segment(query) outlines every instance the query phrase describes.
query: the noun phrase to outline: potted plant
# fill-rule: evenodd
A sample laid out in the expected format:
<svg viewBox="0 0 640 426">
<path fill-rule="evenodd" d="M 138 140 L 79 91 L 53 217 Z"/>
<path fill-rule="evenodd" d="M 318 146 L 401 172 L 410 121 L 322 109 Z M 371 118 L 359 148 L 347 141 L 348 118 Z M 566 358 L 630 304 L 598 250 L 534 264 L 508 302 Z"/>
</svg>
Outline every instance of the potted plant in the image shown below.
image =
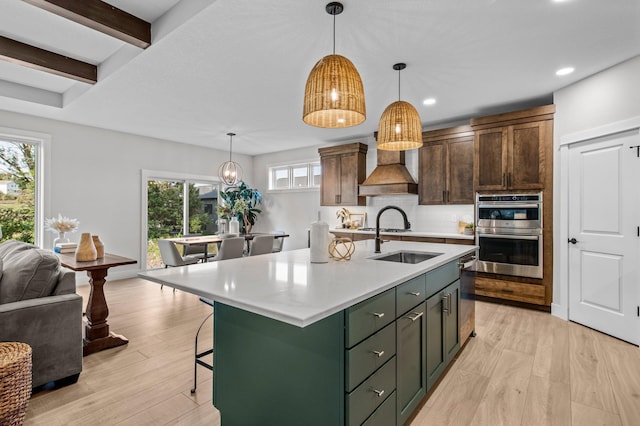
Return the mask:
<svg viewBox="0 0 640 426">
<path fill-rule="evenodd" d="M 350 224 L 349 223 L 349 219 L 350 215 L 349 211 L 345 208 L 340 208 L 336 213 L 336 217 L 341 220 L 342 228 L 348 228 Z"/>
<path fill-rule="evenodd" d="M 220 196 L 226 206 L 229 210 L 230 217 L 237 217 L 243 228 L 242 233 L 250 233 L 257 219 L 257 215 L 263 211 L 256 207 L 262 203 L 262 195 L 259 190 L 251 188 L 242 180 L 237 186 L 228 188 L 226 191 L 221 191 Z"/>
<path fill-rule="evenodd" d="M 467 235 L 473 235 L 474 231 L 474 224 L 472 223 L 467 223 L 465 226 L 464 230 L 464 234 Z"/>
</svg>

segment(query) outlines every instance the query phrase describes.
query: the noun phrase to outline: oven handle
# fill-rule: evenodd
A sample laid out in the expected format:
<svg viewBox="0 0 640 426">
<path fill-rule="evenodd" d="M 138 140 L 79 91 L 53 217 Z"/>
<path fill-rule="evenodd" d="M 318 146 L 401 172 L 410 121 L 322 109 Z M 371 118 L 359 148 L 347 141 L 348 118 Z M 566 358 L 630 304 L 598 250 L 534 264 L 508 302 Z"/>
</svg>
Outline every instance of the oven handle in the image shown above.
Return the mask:
<svg viewBox="0 0 640 426">
<path fill-rule="evenodd" d="M 510 204 L 498 203 L 496 204 L 478 204 L 478 208 L 489 208 L 494 209 L 498 208 L 511 209 L 534 208 L 539 208 L 541 204 Z"/>
<path fill-rule="evenodd" d="M 540 236 L 540 235 L 529 236 L 525 235 L 517 235 L 495 234 L 478 234 L 479 239 L 480 238 L 498 238 L 509 239 L 530 240 L 539 240 Z"/>
</svg>

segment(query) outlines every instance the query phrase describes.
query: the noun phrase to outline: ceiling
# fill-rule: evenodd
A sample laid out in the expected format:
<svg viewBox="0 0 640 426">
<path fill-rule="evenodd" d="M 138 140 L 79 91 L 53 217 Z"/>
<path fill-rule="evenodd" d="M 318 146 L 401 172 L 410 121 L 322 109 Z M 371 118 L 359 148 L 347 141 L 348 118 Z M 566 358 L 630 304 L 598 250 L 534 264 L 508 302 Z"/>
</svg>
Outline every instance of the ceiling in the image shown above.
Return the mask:
<svg viewBox="0 0 640 426">
<path fill-rule="evenodd" d="M 233 151 L 253 155 L 366 138 L 376 131 L 380 114 L 398 95 L 398 76 L 391 66 L 399 61 L 408 63 L 402 74 L 401 97 L 416 107 L 426 128 L 467 118 L 551 102 L 553 91 L 640 54 L 640 2 L 636 0 L 409 0 L 344 0 L 344 12 L 336 17 L 336 52 L 349 58 L 360 72 L 365 88 L 367 119 L 362 125 L 344 129 L 323 129 L 311 127 L 302 122 L 302 106 L 305 81 L 314 64 L 332 50 L 332 17 L 325 12 L 325 0 L 279 0 L 275 2 L 239 0 L 106 0 L 112 5 L 151 23 L 152 44 L 144 50 L 19 0 L 2 0 L 0 7 L 0 35 L 93 64 L 98 66 L 98 83 L 89 84 L 0 60 L 0 109 L 228 151 L 228 131 L 235 132 Z M 563 77 L 555 76 L 556 69 L 575 66 L 574 73 Z M 436 105 L 424 106 L 424 98 L 435 97 Z"/>
</svg>

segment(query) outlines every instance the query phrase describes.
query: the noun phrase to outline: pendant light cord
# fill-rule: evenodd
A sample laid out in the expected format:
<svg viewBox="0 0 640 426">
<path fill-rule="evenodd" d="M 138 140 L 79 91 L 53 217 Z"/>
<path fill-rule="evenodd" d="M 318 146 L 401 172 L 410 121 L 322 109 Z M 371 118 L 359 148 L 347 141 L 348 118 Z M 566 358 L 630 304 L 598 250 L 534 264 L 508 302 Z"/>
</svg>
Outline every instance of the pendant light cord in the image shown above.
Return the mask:
<svg viewBox="0 0 640 426">
<path fill-rule="evenodd" d="M 401 91 L 400 76 L 401 70 L 398 70 L 398 101 L 402 100 L 401 99 L 401 94 L 400 89 Z"/>
<path fill-rule="evenodd" d="M 335 56 L 335 48 L 336 30 L 336 16 L 334 13 L 333 18 L 333 53 Z"/>
<path fill-rule="evenodd" d="M 233 134 L 229 134 L 230 138 L 230 145 L 229 162 L 233 161 L 232 160 L 232 142 Z"/>
</svg>

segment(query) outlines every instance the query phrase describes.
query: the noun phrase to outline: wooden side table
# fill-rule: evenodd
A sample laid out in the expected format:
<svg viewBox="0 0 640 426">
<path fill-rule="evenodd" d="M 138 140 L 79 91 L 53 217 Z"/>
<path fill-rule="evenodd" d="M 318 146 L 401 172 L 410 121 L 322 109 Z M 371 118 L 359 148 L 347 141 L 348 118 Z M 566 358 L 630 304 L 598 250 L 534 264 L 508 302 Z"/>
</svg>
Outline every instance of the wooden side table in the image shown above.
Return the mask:
<svg viewBox="0 0 640 426">
<path fill-rule="evenodd" d="M 74 254 L 58 254 L 62 266 L 75 271 L 86 271 L 89 278 L 89 282 L 91 287 L 86 309 L 85 335 L 83 341 L 83 356 L 103 350 L 127 344 L 128 340 L 123 336 L 110 332 L 107 318 L 109 313 L 103 287 L 106 282 L 107 270 L 112 267 L 130 264 L 137 264 L 136 260 L 106 253 L 104 257 L 93 261 L 76 262 Z"/>
</svg>

